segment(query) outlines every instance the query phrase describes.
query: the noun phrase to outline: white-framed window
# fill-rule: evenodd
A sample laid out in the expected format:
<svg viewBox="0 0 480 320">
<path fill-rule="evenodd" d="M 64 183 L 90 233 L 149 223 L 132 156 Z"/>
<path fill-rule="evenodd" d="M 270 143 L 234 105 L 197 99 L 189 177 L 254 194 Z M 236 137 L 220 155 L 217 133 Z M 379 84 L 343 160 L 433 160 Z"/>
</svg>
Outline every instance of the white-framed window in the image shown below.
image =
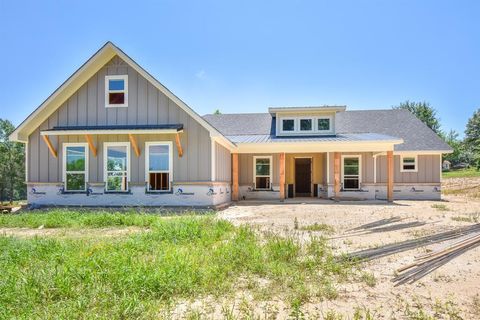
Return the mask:
<svg viewBox="0 0 480 320">
<path fill-rule="evenodd" d="M 361 155 L 342 155 L 342 185 L 344 190 L 355 190 L 360 189 L 361 181 Z"/>
<path fill-rule="evenodd" d="M 418 170 L 418 159 L 417 155 L 401 155 L 400 160 L 400 164 L 401 166 L 400 171 L 403 172 L 417 172 Z"/>
<path fill-rule="evenodd" d="M 130 142 L 104 142 L 104 172 L 105 190 L 112 192 L 123 192 L 128 191 L 128 184 L 130 180 Z"/>
<path fill-rule="evenodd" d="M 300 118 L 299 121 L 299 130 L 302 132 L 312 132 L 314 129 L 314 119 L 312 118 Z"/>
<path fill-rule="evenodd" d="M 86 185 L 88 181 L 88 143 L 63 143 L 63 175 L 64 191 L 86 191 Z"/>
<path fill-rule="evenodd" d="M 331 117 L 320 117 L 318 118 L 317 119 L 317 130 L 320 132 L 327 132 L 331 131 Z"/>
<path fill-rule="evenodd" d="M 105 77 L 105 107 L 128 107 L 128 75 L 109 75 Z"/>
<path fill-rule="evenodd" d="M 173 144 L 170 140 L 166 142 L 146 142 L 145 146 L 146 154 L 145 158 L 146 164 L 145 178 L 147 183 L 147 190 L 151 192 L 165 192 L 171 190 L 171 184 L 173 180 Z"/>
<path fill-rule="evenodd" d="M 254 168 L 253 167 L 254 181 L 254 188 L 257 190 L 271 190 L 272 178 L 272 156 L 254 156 L 253 162 Z"/>
<path fill-rule="evenodd" d="M 281 131 L 284 132 L 294 132 L 296 129 L 295 123 L 295 119 L 293 118 L 282 118 L 281 121 Z"/>
</svg>

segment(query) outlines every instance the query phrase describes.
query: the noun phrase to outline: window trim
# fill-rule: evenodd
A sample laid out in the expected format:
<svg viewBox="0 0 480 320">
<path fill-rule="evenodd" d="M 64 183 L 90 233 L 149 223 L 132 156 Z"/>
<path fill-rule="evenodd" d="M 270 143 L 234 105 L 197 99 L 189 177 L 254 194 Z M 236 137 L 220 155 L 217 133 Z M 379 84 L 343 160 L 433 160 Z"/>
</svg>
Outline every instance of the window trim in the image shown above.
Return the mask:
<svg viewBox="0 0 480 320">
<path fill-rule="evenodd" d="M 104 142 L 103 147 L 104 158 L 103 171 L 104 181 L 105 185 L 104 188 L 105 192 L 112 193 L 123 193 L 128 192 L 129 188 L 129 184 L 131 180 L 130 169 L 131 165 L 130 148 L 130 142 Z M 108 190 L 108 184 L 107 180 L 108 176 L 107 166 L 108 158 L 108 147 L 114 147 L 116 146 L 123 146 L 127 147 L 127 166 L 126 170 L 127 174 L 127 183 L 126 190 L 119 191 L 115 190 Z"/>
<path fill-rule="evenodd" d="M 272 180 L 273 176 L 273 156 L 269 155 L 271 156 L 254 156 L 253 159 L 253 181 L 254 189 L 256 190 L 260 190 L 265 191 L 272 190 L 273 182 Z M 269 159 L 270 166 L 269 169 L 269 175 L 258 175 L 257 177 L 256 170 L 256 163 L 257 159 Z M 270 185 L 269 188 L 257 188 L 256 185 L 256 178 L 259 177 L 268 177 Z"/>
<path fill-rule="evenodd" d="M 85 192 L 87 189 L 87 185 L 89 181 L 89 148 L 88 143 L 73 143 L 67 142 L 69 143 L 63 143 L 62 146 L 63 157 L 62 162 L 63 167 L 62 170 L 62 176 L 64 187 L 64 191 L 69 192 Z M 85 168 L 83 172 L 79 171 L 69 171 L 69 173 L 85 173 L 85 185 L 83 190 L 68 190 L 66 177 L 67 175 L 67 152 L 66 154 L 67 147 L 76 147 L 80 146 L 85 148 Z"/>
<path fill-rule="evenodd" d="M 310 133 L 315 132 L 315 119 L 317 118 L 311 117 L 299 117 L 298 120 L 298 132 L 301 133 Z M 304 120 L 311 120 L 311 129 L 309 130 L 302 130 L 301 127 L 301 121 Z"/>
<path fill-rule="evenodd" d="M 149 141 L 145 143 L 145 180 L 147 187 L 147 191 L 150 193 L 163 193 L 172 191 L 173 177 L 173 141 Z M 169 171 L 168 169 L 169 177 L 169 190 L 150 190 L 149 183 L 149 172 L 150 174 L 149 165 L 149 155 L 150 151 L 149 150 L 150 146 L 165 146 L 166 144 L 169 148 Z M 157 170 L 151 172 L 163 173 L 168 171 L 155 171 Z"/>
<path fill-rule="evenodd" d="M 297 129 L 297 123 L 296 118 L 290 117 L 292 118 L 282 118 L 280 119 L 280 123 L 281 129 L 279 130 L 283 133 L 292 134 L 290 133 L 295 133 Z M 290 130 L 285 131 L 283 128 L 283 121 L 286 120 L 293 120 L 294 124 L 293 130 L 289 131 Z"/>
<path fill-rule="evenodd" d="M 128 75 L 108 75 L 106 76 L 105 77 L 105 107 L 107 108 L 124 107 L 128 107 Z M 119 92 L 123 92 L 124 94 L 124 103 L 122 104 L 110 104 L 109 101 L 109 93 L 113 92 L 111 93 Z M 124 90 L 110 90 L 109 87 L 109 81 L 112 80 L 123 80 L 124 82 Z"/>
<path fill-rule="evenodd" d="M 356 155 L 341 155 L 341 177 L 342 189 L 347 191 L 354 190 L 359 190 L 361 189 L 362 177 L 362 156 L 358 154 L 354 154 Z M 344 162 L 345 158 L 357 158 L 358 160 L 359 165 L 358 182 L 358 188 L 345 188 L 345 182 L 344 184 L 345 177 Z"/>
<path fill-rule="evenodd" d="M 418 172 L 418 155 L 410 154 L 401 154 L 400 157 L 400 172 L 406 172 L 404 173 L 413 172 Z M 413 169 L 404 169 L 404 158 L 414 158 L 414 162 L 415 168 Z"/>
</svg>

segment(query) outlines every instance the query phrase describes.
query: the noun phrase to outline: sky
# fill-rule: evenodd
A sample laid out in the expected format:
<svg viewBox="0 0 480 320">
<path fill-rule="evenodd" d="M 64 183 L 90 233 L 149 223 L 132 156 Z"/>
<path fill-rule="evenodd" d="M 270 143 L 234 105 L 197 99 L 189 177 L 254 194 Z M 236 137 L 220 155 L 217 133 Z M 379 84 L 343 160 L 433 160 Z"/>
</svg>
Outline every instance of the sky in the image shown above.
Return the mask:
<svg viewBox="0 0 480 320">
<path fill-rule="evenodd" d="M 218 109 L 223 113 L 266 112 L 269 106 L 346 105 L 348 110 L 367 109 L 388 109 L 406 100 L 428 102 L 437 109 L 444 131 L 453 129 L 463 134 L 467 120 L 480 105 L 480 1 L 379 0 L 325 1 L 160 1 L 0 1 L 0 118 L 6 118 L 18 125 L 79 67 L 107 41 L 112 41 L 202 116 Z"/>
</svg>

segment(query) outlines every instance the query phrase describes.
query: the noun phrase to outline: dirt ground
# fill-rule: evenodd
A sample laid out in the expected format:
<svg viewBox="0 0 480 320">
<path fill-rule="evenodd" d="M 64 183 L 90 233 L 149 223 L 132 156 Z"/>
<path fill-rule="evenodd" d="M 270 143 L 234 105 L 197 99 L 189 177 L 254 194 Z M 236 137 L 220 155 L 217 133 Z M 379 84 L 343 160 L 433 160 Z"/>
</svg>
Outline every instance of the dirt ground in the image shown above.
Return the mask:
<svg viewBox="0 0 480 320">
<path fill-rule="evenodd" d="M 394 205 L 381 202 L 350 202 L 336 203 L 327 201 L 320 204 L 305 203 L 301 204 L 261 204 L 244 202 L 226 209 L 219 216 L 236 224 L 254 224 L 263 229 L 304 239 L 309 237 L 309 231 L 298 231 L 304 226 L 316 223 L 330 225 L 336 230 L 330 241 L 337 253 L 349 252 L 415 238 L 480 222 L 480 199 L 457 194 L 453 196 L 444 196 L 442 201 L 395 201 Z M 444 311 L 454 320 L 457 313 L 464 319 L 480 319 L 480 247 L 476 247 L 446 264 L 415 283 L 395 287 L 391 280 L 398 268 L 412 262 L 415 256 L 426 252 L 426 248 L 414 249 L 375 260 L 365 263 L 365 270 L 374 274 L 376 279 L 376 284 L 373 288 L 361 283 L 341 285 L 340 296 L 336 300 L 308 303 L 304 308 L 308 314 L 322 314 L 321 310 L 334 310 L 350 319 L 357 307 L 369 310 L 375 315 L 375 319 L 401 319 L 408 318 L 406 309 L 418 307 L 417 311 L 423 309 L 434 315 L 435 309 L 442 305 L 447 309 L 451 300 L 456 306 L 450 311 Z M 397 230 L 353 235 L 349 230 L 364 224 L 399 216 L 402 220 L 395 224 L 408 227 Z M 474 179 L 470 182 L 476 185 L 480 184 L 480 179 Z M 418 226 L 410 226 L 410 222 L 419 222 Z M 462 188 L 468 188 L 468 184 L 461 182 Z M 457 187 L 458 182 L 446 182 Z M 427 248 L 435 248 L 436 244 Z"/>
</svg>

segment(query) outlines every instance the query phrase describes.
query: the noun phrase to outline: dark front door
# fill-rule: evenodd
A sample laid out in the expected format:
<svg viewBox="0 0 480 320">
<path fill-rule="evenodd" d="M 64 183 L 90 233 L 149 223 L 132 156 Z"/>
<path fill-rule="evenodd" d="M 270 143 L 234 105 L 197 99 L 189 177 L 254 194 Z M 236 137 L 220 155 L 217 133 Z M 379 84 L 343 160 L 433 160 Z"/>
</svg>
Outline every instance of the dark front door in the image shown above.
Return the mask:
<svg viewBox="0 0 480 320">
<path fill-rule="evenodd" d="M 311 158 L 299 158 L 295 160 L 295 196 L 298 197 L 307 196 L 311 196 L 311 170 L 312 170 L 311 166 L 312 162 Z"/>
</svg>

